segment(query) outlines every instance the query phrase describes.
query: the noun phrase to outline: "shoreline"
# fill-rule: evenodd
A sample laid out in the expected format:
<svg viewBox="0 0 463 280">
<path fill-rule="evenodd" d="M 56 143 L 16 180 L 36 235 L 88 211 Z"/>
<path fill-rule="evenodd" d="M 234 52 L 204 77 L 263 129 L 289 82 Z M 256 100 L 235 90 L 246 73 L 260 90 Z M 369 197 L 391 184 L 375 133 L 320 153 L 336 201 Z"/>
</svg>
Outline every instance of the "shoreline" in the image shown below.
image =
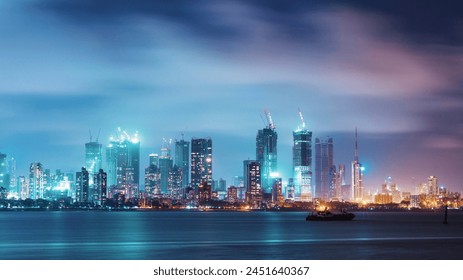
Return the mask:
<svg viewBox="0 0 463 280">
<path fill-rule="evenodd" d="M 313 212 L 312 210 L 302 209 L 250 209 L 246 210 L 218 209 L 162 209 L 144 208 L 122 209 L 96 209 L 74 208 L 55 209 L 39 208 L 0 208 L 0 212 L 293 212 L 306 213 Z M 378 212 L 401 213 L 405 212 L 414 213 L 443 213 L 445 209 L 376 209 L 372 210 L 368 209 L 353 209 L 349 212 L 365 213 Z M 451 212 L 463 212 L 463 209 L 447 209 Z"/>
</svg>

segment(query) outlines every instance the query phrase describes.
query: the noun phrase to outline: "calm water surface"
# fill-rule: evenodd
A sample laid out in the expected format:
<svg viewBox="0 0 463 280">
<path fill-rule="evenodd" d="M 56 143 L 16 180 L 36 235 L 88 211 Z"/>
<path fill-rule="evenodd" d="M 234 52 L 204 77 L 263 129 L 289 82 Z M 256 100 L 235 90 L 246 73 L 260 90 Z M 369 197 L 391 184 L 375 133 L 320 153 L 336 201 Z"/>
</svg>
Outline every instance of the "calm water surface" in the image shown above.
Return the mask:
<svg viewBox="0 0 463 280">
<path fill-rule="evenodd" d="M 449 225 L 443 225 L 443 213 L 382 213 L 378 212 L 358 213 L 355 221 L 345 222 L 305 222 L 306 213 L 297 212 L 103 212 L 0 212 L 0 259 L 160 259 L 319 259 L 323 260 L 336 259 L 350 259 L 354 260 L 373 259 L 463 259 L 463 212 L 449 212 Z"/>
</svg>

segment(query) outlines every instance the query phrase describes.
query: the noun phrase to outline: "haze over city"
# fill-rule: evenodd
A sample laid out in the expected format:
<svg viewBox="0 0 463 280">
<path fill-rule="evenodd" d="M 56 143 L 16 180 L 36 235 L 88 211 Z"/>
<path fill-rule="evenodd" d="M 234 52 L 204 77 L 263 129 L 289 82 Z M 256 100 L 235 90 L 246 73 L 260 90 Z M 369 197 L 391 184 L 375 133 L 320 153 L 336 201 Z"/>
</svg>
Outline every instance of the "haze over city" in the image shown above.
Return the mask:
<svg viewBox="0 0 463 280">
<path fill-rule="evenodd" d="M 401 188 L 410 190 L 434 174 L 441 184 L 455 191 L 461 191 L 463 178 L 460 171 L 463 160 L 461 73 L 463 67 L 461 21 L 463 9 L 457 2 L 437 6 L 418 1 L 374 3 L 367 1 L 229 1 L 198 1 L 189 6 L 187 1 L 168 2 L 87 0 L 80 1 L 21 0 L 0 2 L 0 62 L 0 101 L 0 152 L 16 157 L 18 174 L 25 175 L 31 162 L 42 162 L 48 169 L 77 170 L 84 165 L 84 144 L 89 141 L 89 130 L 96 136 L 100 128 L 99 142 L 106 145 L 118 126 L 132 132 L 139 131 L 141 147 L 141 169 L 148 165 L 148 153 L 159 153 L 164 138 L 209 137 L 213 139 L 214 179 L 223 178 L 230 182 L 232 177 L 243 173 L 243 160 L 255 158 L 255 139 L 258 130 L 263 128 L 264 108 L 271 112 L 278 135 L 278 166 L 284 180 L 291 176 L 292 160 L 292 133 L 300 124 L 299 107 L 314 138 L 334 137 L 334 163 L 349 166 L 354 157 L 354 128 L 359 128 L 359 158 L 365 169 L 365 186 L 367 190 L 376 191 L 389 175 Z"/>
</svg>

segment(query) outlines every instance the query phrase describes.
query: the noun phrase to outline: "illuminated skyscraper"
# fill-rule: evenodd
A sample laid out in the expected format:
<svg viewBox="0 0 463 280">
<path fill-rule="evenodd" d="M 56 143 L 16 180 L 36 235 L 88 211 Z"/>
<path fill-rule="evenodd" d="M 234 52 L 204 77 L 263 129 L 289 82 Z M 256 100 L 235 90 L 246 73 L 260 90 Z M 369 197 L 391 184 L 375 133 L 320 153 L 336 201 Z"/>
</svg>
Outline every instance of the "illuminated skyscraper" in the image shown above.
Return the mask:
<svg viewBox="0 0 463 280">
<path fill-rule="evenodd" d="M 274 178 L 273 181 L 274 181 L 273 185 L 272 196 L 272 201 L 275 203 L 280 203 L 280 204 L 284 203 L 283 189 L 282 180 L 281 178 Z"/>
<path fill-rule="evenodd" d="M 251 204 L 255 208 L 260 208 L 260 203 L 262 200 L 263 193 L 262 195 L 261 177 L 262 173 L 261 172 L 261 165 L 259 161 L 250 160 L 246 160 L 243 162 L 244 172 L 243 171 L 244 179 L 244 184 L 246 188 L 246 201 Z"/>
<path fill-rule="evenodd" d="M 90 185 L 94 184 L 93 183 L 94 175 L 99 172 L 100 169 L 102 169 L 102 144 L 98 143 L 98 141 L 92 142 L 90 139 L 90 142 L 86 143 L 85 146 L 85 167 L 88 172 L 89 172 L 90 180 Z"/>
<path fill-rule="evenodd" d="M 179 199 L 183 198 L 182 176 L 182 168 L 177 166 L 176 164 L 169 169 L 168 184 L 168 188 L 167 193 L 170 198 L 175 199 Z"/>
<path fill-rule="evenodd" d="M 343 200 L 344 198 L 342 194 L 342 186 L 346 184 L 345 181 L 345 165 L 343 164 L 339 164 L 338 172 L 337 170 L 334 174 L 333 182 L 334 184 L 334 189 L 332 194 L 334 195 L 333 197 L 338 199 L 339 200 Z M 350 199 L 349 195 L 345 198 Z"/>
<path fill-rule="evenodd" d="M 44 192 L 43 197 L 45 199 L 51 199 L 52 179 L 52 175 L 50 169 L 45 169 L 43 173 L 43 188 Z"/>
<path fill-rule="evenodd" d="M 106 149 L 107 175 L 109 187 L 117 187 L 119 191 L 124 193 L 126 198 L 130 198 L 137 195 L 140 177 L 139 167 L 140 157 L 140 144 L 137 132 L 132 136 L 118 128 L 118 136 L 110 138 L 110 142 Z"/>
<path fill-rule="evenodd" d="M 261 168 L 262 180 L 262 190 L 266 193 L 271 194 L 273 182 L 272 177 L 277 171 L 277 140 L 278 136 L 273 123 L 269 122 L 268 126 L 258 131 L 256 138 L 256 159 L 260 164 Z"/>
<path fill-rule="evenodd" d="M 104 169 L 99 169 L 98 173 L 94 174 L 94 180 L 93 189 L 94 187 L 93 196 L 93 201 L 99 205 L 101 205 L 99 206 L 105 205 L 107 198 L 107 173 L 102 170 Z"/>
<path fill-rule="evenodd" d="M 321 199 L 326 201 L 329 199 L 330 187 L 332 180 L 332 175 L 335 173 L 329 171 L 333 169 L 333 139 L 329 138 L 325 141 L 316 138 L 315 143 L 315 192 L 314 196 Z"/>
<path fill-rule="evenodd" d="M 227 191 L 227 201 L 232 204 L 238 202 L 238 188 L 234 186 L 230 186 Z"/>
<path fill-rule="evenodd" d="M 190 165 L 189 161 L 190 149 L 190 142 L 186 141 L 185 142 L 183 139 L 179 141 L 175 141 L 175 155 L 174 164 L 180 168 L 181 168 L 182 172 L 182 187 L 185 188 L 189 186 L 189 171 Z"/>
<path fill-rule="evenodd" d="M 302 123 L 302 127 L 293 132 L 293 179 L 291 187 L 293 193 L 292 195 L 294 200 L 299 201 L 311 201 L 313 197 L 312 182 L 312 133 L 306 129 L 304 120 L 300 111 L 299 113 Z"/>
<path fill-rule="evenodd" d="M 164 138 L 164 142 L 163 145 L 161 149 L 161 156 L 158 161 L 159 161 L 159 165 L 158 165 L 160 172 L 161 178 L 160 176 L 161 182 L 161 193 L 164 194 L 168 194 L 169 182 L 169 173 L 171 169 L 173 166 L 173 159 L 172 161 L 170 150 L 171 152 L 171 141 L 166 141 Z"/>
<path fill-rule="evenodd" d="M 28 178 L 27 180 L 25 176 L 19 176 L 17 179 L 17 189 L 19 194 L 19 198 L 23 200 L 30 198 L 29 195 L 29 191 Z"/>
<path fill-rule="evenodd" d="M 157 165 L 153 163 L 148 166 L 145 170 L 145 191 L 148 197 L 152 198 L 153 197 L 160 196 L 161 194 L 161 176 L 160 171 Z"/>
<path fill-rule="evenodd" d="M 199 186 L 206 182 L 208 186 L 212 186 L 212 165 L 213 161 L 212 152 L 212 140 L 209 138 L 192 138 L 191 145 L 191 187 L 195 189 L 195 192 L 197 195 Z"/>
<path fill-rule="evenodd" d="M 84 168 L 86 167 L 82 167 L 81 172 L 76 172 L 76 202 L 86 203 L 89 202 L 89 172 Z"/>
<path fill-rule="evenodd" d="M 159 155 L 157 154 L 150 154 L 149 157 L 149 165 L 154 165 L 159 166 Z"/>
<path fill-rule="evenodd" d="M 9 171 L 10 189 L 19 194 L 19 192 L 17 191 L 17 187 L 16 168 L 16 162 L 15 158 L 11 157 L 9 161 L 9 166 L 8 164 Z"/>
<path fill-rule="evenodd" d="M 7 175 L 8 171 L 7 164 L 7 155 L 5 154 L 0 153 L 0 187 L 3 187 L 7 189 L 9 188 L 9 182 L 7 182 Z"/>
<path fill-rule="evenodd" d="M 44 187 L 43 189 L 44 182 L 43 167 L 41 163 L 33 163 L 30 165 L 29 174 L 29 193 L 28 191 L 29 198 L 34 199 L 43 199 L 44 197 Z"/>
<path fill-rule="evenodd" d="M 437 181 L 437 177 L 435 176 L 429 176 L 428 181 L 428 185 L 427 183 L 428 189 L 428 194 L 433 195 L 437 195 L 439 194 L 439 190 Z"/>
<path fill-rule="evenodd" d="M 351 186 L 352 190 L 352 200 L 358 202 L 362 200 L 363 198 L 364 187 L 363 184 L 363 168 L 360 162 L 359 163 L 358 144 L 358 138 L 357 129 L 356 127 L 355 134 L 355 149 L 354 160 L 352 163 L 352 182 Z"/>
</svg>

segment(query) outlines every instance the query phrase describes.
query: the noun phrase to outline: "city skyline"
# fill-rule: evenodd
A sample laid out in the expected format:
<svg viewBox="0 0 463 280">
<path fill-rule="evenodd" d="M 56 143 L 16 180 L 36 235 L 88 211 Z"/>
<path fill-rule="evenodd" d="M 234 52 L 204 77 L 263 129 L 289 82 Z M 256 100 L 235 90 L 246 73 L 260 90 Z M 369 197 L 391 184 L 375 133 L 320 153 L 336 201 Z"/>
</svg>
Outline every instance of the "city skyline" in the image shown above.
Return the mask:
<svg viewBox="0 0 463 280">
<path fill-rule="evenodd" d="M 0 152 L 17 160 L 17 175 L 27 176 L 30 163 L 39 162 L 46 168 L 78 171 L 85 165 L 84 144 L 89 142 L 88 129 L 95 133 L 101 128 L 100 142 L 105 146 L 114 128 L 120 126 L 132 131 L 140 130 L 140 170 L 148 167 L 148 153 L 159 153 L 164 138 L 210 137 L 214 142 L 214 179 L 224 178 L 231 182 L 231 177 L 241 174 L 243 160 L 255 158 L 255 133 L 264 126 L 261 119 L 264 108 L 271 112 L 278 135 L 278 168 L 284 179 L 292 176 L 293 132 L 299 124 L 297 108 L 302 111 L 313 138 L 334 138 L 334 165 L 345 164 L 349 174 L 354 152 L 354 128 L 359 127 L 360 161 L 365 168 L 364 185 L 366 190 L 376 191 L 388 176 L 392 176 L 401 189 L 415 187 L 432 175 L 438 176 L 439 183 L 455 191 L 462 191 L 463 179 L 460 171 L 463 160 L 461 74 L 462 40 L 458 27 L 462 12 L 461 4 L 437 5 L 416 2 L 407 6 L 389 1 L 371 3 L 360 1 L 296 1 L 290 3 L 275 1 L 226 1 L 220 6 L 204 0 L 193 7 L 182 1 L 161 4 L 148 1 L 132 1 L 130 6 L 105 0 L 86 1 L 23 0 L 0 2 L 0 34 L 5 40 L 0 46 L 2 84 L 0 88 Z"/>
</svg>

